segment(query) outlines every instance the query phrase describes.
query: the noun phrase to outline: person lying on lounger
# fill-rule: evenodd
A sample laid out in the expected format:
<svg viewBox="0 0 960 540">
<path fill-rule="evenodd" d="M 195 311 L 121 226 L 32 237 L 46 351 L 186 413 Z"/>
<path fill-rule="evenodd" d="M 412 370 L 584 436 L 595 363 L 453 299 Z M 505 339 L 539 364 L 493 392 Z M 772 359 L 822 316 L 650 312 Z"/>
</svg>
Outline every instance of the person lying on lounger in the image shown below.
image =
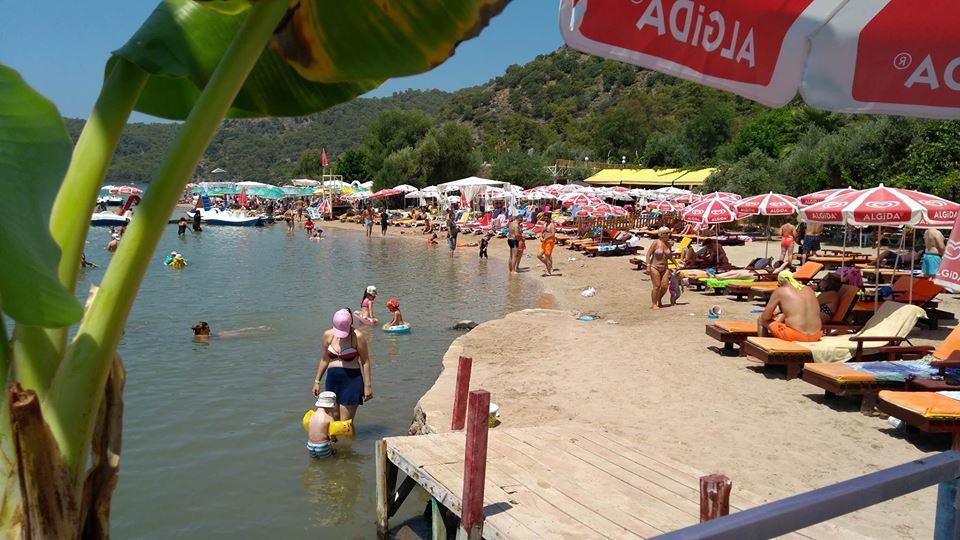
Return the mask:
<svg viewBox="0 0 960 540">
<path fill-rule="evenodd" d="M 776 274 L 789 268 L 789 264 L 782 261 L 778 261 L 771 263 L 771 258 L 759 258 L 751 261 L 745 268 L 732 270 L 716 274 L 712 277 L 719 280 L 730 280 L 743 279 L 760 278 L 767 274 Z"/>
<path fill-rule="evenodd" d="M 758 336 L 772 336 L 788 341 L 809 342 L 818 341 L 822 336 L 822 325 L 818 300 L 816 295 L 812 289 L 801 284 L 794 278 L 792 272 L 784 271 L 778 275 L 779 287 L 773 292 L 767 306 L 758 318 Z"/>
</svg>

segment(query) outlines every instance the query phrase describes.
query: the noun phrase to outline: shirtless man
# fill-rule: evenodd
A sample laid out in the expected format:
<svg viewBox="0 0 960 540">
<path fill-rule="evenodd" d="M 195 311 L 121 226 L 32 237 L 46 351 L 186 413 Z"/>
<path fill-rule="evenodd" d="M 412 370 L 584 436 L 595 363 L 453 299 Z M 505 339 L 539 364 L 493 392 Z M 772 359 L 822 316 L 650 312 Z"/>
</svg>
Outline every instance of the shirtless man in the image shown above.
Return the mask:
<svg viewBox="0 0 960 540">
<path fill-rule="evenodd" d="M 519 240 L 521 235 L 519 218 L 510 219 L 508 226 L 507 241 L 510 251 L 508 266 L 509 272 L 513 273 L 518 271 L 519 261 L 518 253 L 517 249 L 519 244 Z"/>
<path fill-rule="evenodd" d="M 766 307 L 758 319 L 758 332 L 760 336 L 771 336 L 790 341 L 809 342 L 818 341 L 822 336 L 822 325 L 818 300 L 814 290 L 798 283 L 791 272 L 783 271 L 778 276 L 779 287 L 774 291 Z"/>
<path fill-rule="evenodd" d="M 545 225 L 541 235 L 541 242 L 540 251 L 537 258 L 545 265 L 546 272 L 542 276 L 551 276 L 553 271 L 553 264 L 552 255 L 556 242 L 556 225 L 552 220 L 552 214 L 549 212 L 545 212 L 543 218 Z"/>
<path fill-rule="evenodd" d="M 930 228 L 924 232 L 924 239 L 925 247 L 921 267 L 923 275 L 929 278 L 935 276 L 938 269 L 943 255 L 945 251 L 945 240 L 943 234 L 937 229 Z"/>
<path fill-rule="evenodd" d="M 806 263 L 808 256 L 815 256 L 817 251 L 821 249 L 821 244 L 820 240 L 824 227 L 823 223 L 809 222 L 806 227 L 805 234 L 802 241 L 801 264 Z"/>
</svg>

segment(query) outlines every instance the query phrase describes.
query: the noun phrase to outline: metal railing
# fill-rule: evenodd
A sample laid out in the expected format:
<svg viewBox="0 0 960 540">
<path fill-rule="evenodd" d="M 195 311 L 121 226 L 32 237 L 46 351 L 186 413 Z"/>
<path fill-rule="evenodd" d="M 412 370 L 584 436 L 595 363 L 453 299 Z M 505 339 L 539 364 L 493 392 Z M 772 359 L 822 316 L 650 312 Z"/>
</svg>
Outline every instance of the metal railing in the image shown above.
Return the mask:
<svg viewBox="0 0 960 540">
<path fill-rule="evenodd" d="M 773 538 L 934 485 L 939 483 L 934 540 L 960 539 L 960 522 L 957 484 L 960 477 L 960 451 L 949 451 L 943 453 L 831 485 L 658 536 L 657 540 L 722 539 L 741 540 Z"/>
</svg>

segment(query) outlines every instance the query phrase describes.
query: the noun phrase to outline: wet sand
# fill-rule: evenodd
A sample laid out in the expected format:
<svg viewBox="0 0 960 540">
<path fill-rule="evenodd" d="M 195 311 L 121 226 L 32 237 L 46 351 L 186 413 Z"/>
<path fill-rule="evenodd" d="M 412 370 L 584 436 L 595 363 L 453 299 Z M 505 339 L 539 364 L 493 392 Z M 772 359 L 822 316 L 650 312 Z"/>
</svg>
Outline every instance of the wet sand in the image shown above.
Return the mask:
<svg viewBox="0 0 960 540">
<path fill-rule="evenodd" d="M 900 435 L 883 419 L 860 415 L 856 401 L 826 401 L 821 390 L 801 380 L 785 381 L 781 369 L 763 371 L 740 357 L 724 357 L 709 348 L 718 344 L 704 334 L 707 310 L 713 305 L 722 305 L 724 320 L 755 320 L 754 304 L 687 290 L 674 307 L 651 311 L 649 278 L 628 262 L 628 257 L 589 258 L 559 246 L 553 255 L 562 277 L 541 277 L 542 265 L 533 257 L 523 259 L 528 271 L 503 280 L 530 279 L 542 282 L 543 294 L 557 309 L 524 310 L 484 324 L 454 341 L 444 358 L 444 371 L 417 405 L 421 430 L 441 432 L 448 429 L 457 359 L 461 354 L 474 357 L 472 388 L 487 388 L 500 406 L 504 426 L 563 425 L 574 435 L 580 426 L 591 425 L 634 440 L 649 453 L 665 455 L 705 472 L 727 473 L 734 481 L 734 501 L 740 488 L 770 501 L 950 449 L 948 438 Z M 872 538 L 930 538 L 932 534 L 936 490 L 931 488 L 834 520 L 838 526 Z M 727 249 L 733 263 L 744 264 L 753 257 L 763 255 L 763 242 Z M 915 344 L 937 343 L 955 323 L 946 320 L 939 331 L 915 330 L 910 339 Z M 507 248 L 504 240 L 494 239 L 489 256 L 506 258 Z M 584 323 L 573 318 L 576 312 L 598 313 L 602 319 Z M 945 296 L 942 308 L 957 313 L 957 297 Z M 598 290 L 595 297 L 585 299 L 578 294 L 589 286 Z M 414 229 L 401 229 L 410 240 L 424 241 Z M 476 248 L 465 248 L 456 256 L 476 255 Z M 536 249 L 537 241 L 528 241 L 529 252 Z M 331 228 L 356 226 L 336 223 Z M 447 249 L 444 244 L 427 249 Z"/>
</svg>

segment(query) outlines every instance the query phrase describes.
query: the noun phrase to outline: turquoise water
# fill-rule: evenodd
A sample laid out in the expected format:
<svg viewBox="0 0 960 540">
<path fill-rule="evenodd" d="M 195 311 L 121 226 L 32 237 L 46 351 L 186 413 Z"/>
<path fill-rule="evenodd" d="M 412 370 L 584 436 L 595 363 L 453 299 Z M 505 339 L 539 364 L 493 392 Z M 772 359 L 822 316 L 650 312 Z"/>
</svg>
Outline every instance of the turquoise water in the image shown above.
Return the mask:
<svg viewBox="0 0 960 540">
<path fill-rule="evenodd" d="M 513 310 L 534 306 L 537 291 L 523 280 L 507 280 L 505 264 L 476 261 L 476 248 L 451 257 L 445 247 L 430 248 L 397 238 L 366 238 L 354 231 L 330 231 L 322 242 L 305 239 L 301 230 L 290 236 L 285 227 L 247 228 L 209 227 L 180 239 L 172 226 L 165 233 L 141 289 L 119 350 L 128 371 L 121 474 L 112 509 L 112 534 L 117 538 L 317 537 L 364 538 L 374 536 L 374 441 L 380 437 L 406 433 L 416 401 L 434 383 L 443 354 L 459 333 L 448 329 L 457 319 L 489 320 Z M 377 329 L 370 332 L 375 398 L 358 413 L 358 434 L 352 445 L 340 444 L 338 457 L 320 462 L 308 459 L 300 418 L 313 402 L 311 391 L 323 333 L 337 307 L 358 305 L 363 288 L 371 283 L 381 290 L 376 313 L 385 319 L 384 302 L 391 296 L 399 297 L 405 318 L 415 326 L 412 334 L 389 336 Z M 215 332 L 266 325 L 271 329 L 203 343 L 193 341 L 190 327 L 198 320 L 207 320 Z M 87 250 L 88 259 L 103 266 L 108 262 L 106 229 L 91 229 Z M 193 264 L 181 272 L 163 267 L 161 260 L 173 249 L 184 254 Z M 103 268 L 85 270 L 84 282 L 93 283 L 102 277 Z M 410 500 L 399 518 L 423 511 Z"/>
</svg>

